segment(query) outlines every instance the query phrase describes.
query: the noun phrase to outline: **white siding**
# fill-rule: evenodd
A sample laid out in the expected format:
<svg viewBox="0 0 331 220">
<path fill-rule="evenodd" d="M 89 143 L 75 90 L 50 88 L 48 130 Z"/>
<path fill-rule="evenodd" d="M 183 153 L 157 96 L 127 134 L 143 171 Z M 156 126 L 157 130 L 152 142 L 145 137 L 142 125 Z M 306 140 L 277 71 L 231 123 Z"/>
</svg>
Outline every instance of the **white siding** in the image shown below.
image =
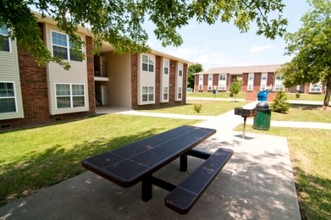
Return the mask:
<svg viewBox="0 0 331 220">
<path fill-rule="evenodd" d="M 140 54 L 138 61 L 139 65 L 138 74 L 138 105 L 153 104 L 155 103 L 155 72 L 156 66 L 155 59 L 155 55 L 151 54 Z M 147 71 L 143 71 L 142 64 L 142 56 L 145 55 L 146 55 L 153 59 L 154 59 L 154 71 L 152 72 Z M 142 98 L 143 90 L 142 92 L 142 87 L 154 87 L 154 100 L 152 101 L 143 101 Z"/>
<path fill-rule="evenodd" d="M 219 77 L 218 90 L 222 91 L 226 91 L 227 87 L 226 85 L 227 81 L 227 74 L 220 74 Z"/>
<path fill-rule="evenodd" d="M 214 89 L 212 88 L 213 82 L 213 74 L 208 74 L 208 85 L 207 89 L 210 90 Z"/>
<path fill-rule="evenodd" d="M 247 91 L 253 91 L 254 87 L 254 73 L 249 73 L 248 76 Z"/>
<path fill-rule="evenodd" d="M 184 72 L 183 72 L 184 70 L 183 65 L 182 63 L 178 63 L 177 66 L 176 80 L 175 95 L 175 101 L 181 101 L 182 99 L 184 87 L 183 89 L 183 80 Z M 181 70 L 181 74 L 180 76 L 180 72 Z"/>
<path fill-rule="evenodd" d="M 161 102 L 168 102 L 169 100 L 169 84 L 170 66 L 170 60 L 168 59 L 163 58 L 162 63 L 161 80 L 161 89 L 160 98 Z M 165 93 L 167 93 L 167 99 L 164 97 Z M 165 68 L 167 68 L 167 74 Z"/>
<path fill-rule="evenodd" d="M 200 91 L 204 90 L 203 89 L 203 78 L 204 78 L 202 74 L 200 75 L 199 76 L 198 89 Z"/>
<path fill-rule="evenodd" d="M 50 105 L 50 110 L 52 115 L 70 113 L 87 111 L 89 110 L 88 93 L 88 88 L 87 67 L 86 62 L 84 59 L 82 62 L 72 61 L 67 61 L 72 65 L 69 71 L 63 69 L 63 67 L 58 64 L 54 63 L 49 63 L 47 67 L 48 78 L 48 82 Z M 56 97 L 55 84 L 71 84 L 69 83 L 76 84 L 83 84 L 85 89 L 85 107 L 65 108 L 57 109 Z M 47 46 L 52 52 L 51 37 L 51 30 L 62 32 L 54 26 L 46 25 L 46 30 L 45 30 Z M 85 35 L 80 35 L 84 41 L 85 39 Z M 86 55 L 85 47 L 84 46 L 83 51 Z"/>
<path fill-rule="evenodd" d="M 262 73 L 261 75 L 261 79 L 260 90 L 266 90 L 267 88 L 267 80 L 268 74 L 266 73 Z"/>
<path fill-rule="evenodd" d="M 16 112 L 8 113 L 0 113 L 0 120 L 19 118 L 23 118 L 24 114 L 22 102 L 22 96 L 20 82 L 19 70 L 18 63 L 18 59 L 16 41 L 12 40 L 10 44 L 10 52 L 2 51 L 0 51 L 0 82 L 13 82 L 15 86 L 16 106 Z"/>
</svg>

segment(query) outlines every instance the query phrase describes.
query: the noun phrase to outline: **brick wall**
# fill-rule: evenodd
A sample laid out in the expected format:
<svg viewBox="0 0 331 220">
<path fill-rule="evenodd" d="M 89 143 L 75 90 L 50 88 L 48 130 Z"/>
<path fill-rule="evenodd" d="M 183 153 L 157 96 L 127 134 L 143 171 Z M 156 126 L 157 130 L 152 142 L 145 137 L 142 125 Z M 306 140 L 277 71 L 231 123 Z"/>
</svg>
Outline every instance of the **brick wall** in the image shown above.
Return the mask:
<svg viewBox="0 0 331 220">
<path fill-rule="evenodd" d="M 199 82 L 199 75 L 195 75 L 194 78 L 194 92 L 199 92 L 199 86 L 198 88 Z"/>
<path fill-rule="evenodd" d="M 219 76 L 219 74 L 213 74 L 213 81 L 212 85 L 213 85 L 212 89 L 214 89 L 214 86 L 216 86 L 216 90 L 218 90 Z"/>
<path fill-rule="evenodd" d="M 161 58 L 160 56 L 156 56 L 155 69 L 155 104 L 158 105 L 160 104 L 161 85 Z"/>
<path fill-rule="evenodd" d="M 138 87 L 137 89 L 138 83 L 138 54 L 131 54 L 131 105 L 132 109 L 137 109 L 138 107 L 137 102 L 138 104 Z"/>
<path fill-rule="evenodd" d="M 95 113 L 96 108 L 95 97 L 95 91 L 94 72 L 94 65 L 93 46 L 93 41 L 92 37 L 86 36 L 86 54 L 87 68 L 88 88 L 89 108 L 89 112 L 91 113 Z"/>
</svg>

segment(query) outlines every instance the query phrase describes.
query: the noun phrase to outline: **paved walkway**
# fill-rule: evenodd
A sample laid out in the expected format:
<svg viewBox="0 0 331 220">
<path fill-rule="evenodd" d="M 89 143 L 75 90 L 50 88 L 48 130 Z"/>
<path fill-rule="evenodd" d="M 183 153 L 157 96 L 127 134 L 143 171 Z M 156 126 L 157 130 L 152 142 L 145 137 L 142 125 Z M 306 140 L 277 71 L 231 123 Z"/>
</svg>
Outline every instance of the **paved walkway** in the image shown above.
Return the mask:
<svg viewBox="0 0 331 220">
<path fill-rule="evenodd" d="M 243 219 L 280 219 L 299 220 L 300 216 L 293 176 L 292 167 L 286 138 L 252 133 L 246 133 L 246 139 L 242 138 L 241 132 L 234 132 L 233 128 L 244 121 L 232 111 L 219 116 L 215 117 L 199 117 L 202 121 L 197 126 L 209 127 L 217 129 L 217 133 L 197 147 L 203 150 L 212 152 L 221 147 L 231 148 L 235 152 L 233 156 L 196 204 L 188 215 L 180 215 L 163 206 L 163 201 L 167 192 L 157 187 L 153 187 L 153 199 L 146 203 L 140 200 L 140 183 L 131 188 L 122 188 L 88 171 L 73 178 L 38 192 L 27 197 L 18 199 L 0 208 L 0 219 L 95 219 L 190 219 L 226 220 Z M 200 159 L 189 157 L 189 171 L 185 173 L 178 172 L 178 161 L 173 162 L 155 175 L 160 177 L 176 184 L 183 179 L 201 163 Z M 144 115 L 145 113 L 121 109 L 121 114 L 135 114 Z M 154 117 L 179 117 L 179 115 L 170 115 L 148 114 Z M 329 124 L 314 124 L 313 127 L 330 129 Z M 298 124 L 285 122 L 284 126 L 298 126 Z M 302 124 L 298 127 L 311 127 L 312 124 Z M 252 103 L 245 108 L 254 107 L 256 103 Z M 276 126 L 274 121 L 271 126 Z"/>
</svg>

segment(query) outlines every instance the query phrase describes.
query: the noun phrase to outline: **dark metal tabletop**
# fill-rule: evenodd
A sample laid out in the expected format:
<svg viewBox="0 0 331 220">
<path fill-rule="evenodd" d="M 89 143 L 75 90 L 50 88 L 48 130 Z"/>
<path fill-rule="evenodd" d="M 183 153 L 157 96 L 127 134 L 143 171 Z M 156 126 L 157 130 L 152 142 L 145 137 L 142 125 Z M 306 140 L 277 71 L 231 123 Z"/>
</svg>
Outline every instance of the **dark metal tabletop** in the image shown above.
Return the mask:
<svg viewBox="0 0 331 220">
<path fill-rule="evenodd" d="M 122 147 L 93 157 L 85 159 L 81 165 L 86 168 L 123 187 L 129 187 L 141 181 L 143 178 L 152 174 L 166 165 L 175 159 L 186 153 L 200 143 L 205 140 L 216 132 L 217 130 L 185 125 L 148 138 Z"/>
</svg>

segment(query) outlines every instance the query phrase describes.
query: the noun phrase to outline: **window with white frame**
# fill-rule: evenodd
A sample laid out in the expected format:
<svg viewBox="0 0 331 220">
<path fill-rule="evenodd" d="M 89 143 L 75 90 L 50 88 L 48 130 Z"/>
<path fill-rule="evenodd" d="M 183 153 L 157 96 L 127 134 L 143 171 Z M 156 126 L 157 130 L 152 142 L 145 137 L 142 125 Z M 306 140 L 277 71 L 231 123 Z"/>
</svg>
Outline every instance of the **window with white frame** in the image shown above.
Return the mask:
<svg viewBox="0 0 331 220">
<path fill-rule="evenodd" d="M 261 79 L 260 90 L 266 90 L 267 84 L 267 73 L 262 73 L 261 75 Z"/>
<path fill-rule="evenodd" d="M 142 102 L 154 102 L 154 86 L 142 86 Z"/>
<path fill-rule="evenodd" d="M 282 79 L 280 75 L 278 73 L 275 78 L 275 83 L 274 90 L 277 91 L 284 91 L 284 87 Z"/>
<path fill-rule="evenodd" d="M 220 82 L 221 81 L 225 81 L 226 79 L 226 74 L 220 74 L 219 77 Z"/>
<path fill-rule="evenodd" d="M 52 45 L 53 56 L 56 57 L 58 57 L 62 59 L 74 61 L 82 61 L 82 58 L 78 55 L 76 54 L 74 50 L 75 46 L 69 39 L 69 36 L 66 34 L 61 33 L 53 31 L 51 31 Z M 79 50 L 82 51 L 81 47 Z"/>
<path fill-rule="evenodd" d="M 17 112 L 16 103 L 15 86 L 14 82 L 0 82 L 0 114 L 2 113 L 6 113 Z"/>
<path fill-rule="evenodd" d="M 199 90 L 203 90 L 203 75 L 199 75 L 199 79 L 198 88 Z"/>
<path fill-rule="evenodd" d="M 169 74 L 169 67 L 170 65 L 168 60 L 164 60 L 163 63 L 163 74 Z"/>
<path fill-rule="evenodd" d="M 248 75 L 247 90 L 248 91 L 253 91 L 254 77 L 254 73 L 249 73 Z"/>
<path fill-rule="evenodd" d="M 309 92 L 314 93 L 321 93 L 322 91 L 322 87 L 321 83 L 312 84 L 311 82 Z"/>
<path fill-rule="evenodd" d="M 226 91 L 226 74 L 221 74 L 219 75 L 219 79 L 218 90 L 224 91 L 225 89 Z"/>
<path fill-rule="evenodd" d="M 183 75 L 183 65 L 182 64 L 178 64 L 178 76 L 182 77 L 181 76 Z"/>
<path fill-rule="evenodd" d="M 212 90 L 213 76 L 214 75 L 210 74 L 208 76 L 208 90 Z"/>
<path fill-rule="evenodd" d="M 180 100 L 182 99 L 182 87 L 178 87 L 177 97 L 179 101 Z"/>
<path fill-rule="evenodd" d="M 1 26 L 3 27 L 0 27 L 0 33 L 1 37 L 0 44 L 0 51 L 5 51 L 10 52 L 10 40 L 8 36 L 9 33 L 7 28 L 5 26 Z"/>
<path fill-rule="evenodd" d="M 154 62 L 154 57 L 149 55 L 143 54 L 141 55 L 142 59 L 142 71 L 149 72 L 154 72 L 154 66 L 155 60 Z"/>
<path fill-rule="evenodd" d="M 58 109 L 63 108 L 69 108 L 84 107 L 85 105 L 85 85 L 81 84 L 55 84 L 56 94 L 56 101 L 57 107 Z"/>
<path fill-rule="evenodd" d="M 168 101 L 168 94 L 169 90 L 168 92 L 168 87 L 164 87 L 163 90 L 163 101 Z"/>
</svg>

